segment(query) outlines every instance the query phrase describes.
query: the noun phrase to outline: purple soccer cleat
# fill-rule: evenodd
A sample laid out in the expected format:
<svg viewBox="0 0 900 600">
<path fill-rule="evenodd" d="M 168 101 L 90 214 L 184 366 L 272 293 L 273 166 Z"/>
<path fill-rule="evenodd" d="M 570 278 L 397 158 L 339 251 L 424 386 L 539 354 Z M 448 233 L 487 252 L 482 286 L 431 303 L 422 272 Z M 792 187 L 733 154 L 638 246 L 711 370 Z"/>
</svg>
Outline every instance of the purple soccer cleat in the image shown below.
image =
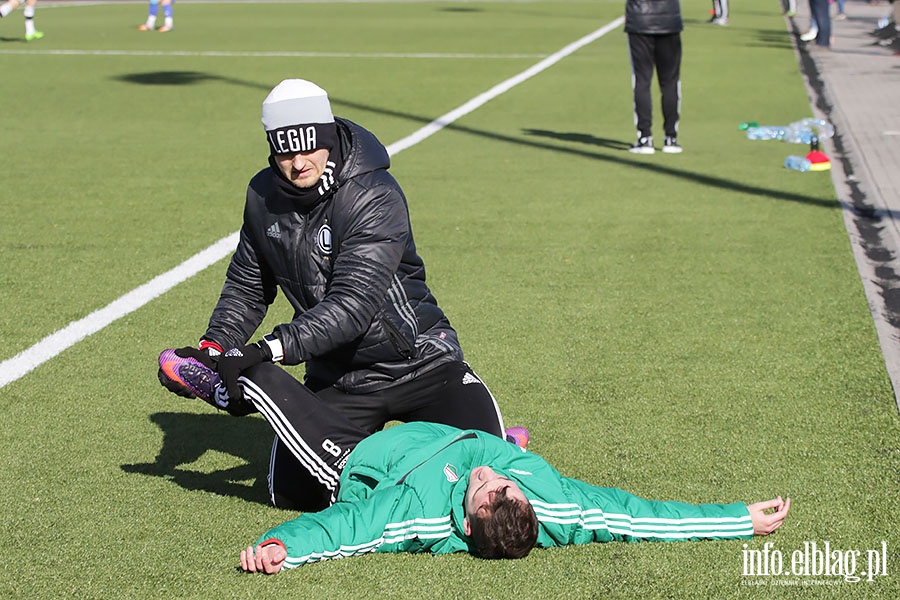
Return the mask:
<svg viewBox="0 0 900 600">
<path fill-rule="evenodd" d="M 525 427 L 516 426 L 505 429 L 505 436 L 506 440 L 525 450 L 530 438 L 529 432 Z"/>
<path fill-rule="evenodd" d="M 219 374 L 192 357 L 182 357 L 177 355 L 174 349 L 166 349 L 159 355 L 159 367 L 166 378 L 182 386 L 204 401 L 215 405 L 220 403 L 220 398 L 224 393 L 224 388 Z M 227 406 L 227 396 L 224 404 Z"/>
</svg>

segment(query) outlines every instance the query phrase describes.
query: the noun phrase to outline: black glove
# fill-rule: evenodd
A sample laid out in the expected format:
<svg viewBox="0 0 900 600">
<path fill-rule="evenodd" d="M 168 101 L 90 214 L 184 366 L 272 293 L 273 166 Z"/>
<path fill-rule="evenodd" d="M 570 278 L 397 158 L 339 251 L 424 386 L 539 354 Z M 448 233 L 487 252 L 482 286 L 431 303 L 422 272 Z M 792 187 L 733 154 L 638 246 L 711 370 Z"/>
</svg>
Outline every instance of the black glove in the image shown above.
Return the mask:
<svg viewBox="0 0 900 600">
<path fill-rule="evenodd" d="M 211 354 L 209 349 L 202 350 L 192 347 L 183 347 L 175 350 L 175 354 L 183 358 L 192 357 L 205 366 L 211 369 L 215 370 L 217 357 Z M 197 396 L 187 388 L 167 377 L 161 368 L 158 371 L 158 378 L 161 384 L 168 390 L 182 397 L 194 399 Z"/>
<path fill-rule="evenodd" d="M 238 378 L 243 371 L 259 363 L 272 361 L 271 351 L 265 343 L 260 343 L 226 350 L 218 359 L 217 370 L 225 385 L 230 399 L 237 401 L 243 400 L 242 390 L 238 384 Z"/>
<path fill-rule="evenodd" d="M 175 354 L 183 358 L 192 357 L 208 368 L 215 370 L 219 356 L 211 354 L 210 349 L 199 349 L 192 347 L 183 347 L 175 350 Z"/>
</svg>

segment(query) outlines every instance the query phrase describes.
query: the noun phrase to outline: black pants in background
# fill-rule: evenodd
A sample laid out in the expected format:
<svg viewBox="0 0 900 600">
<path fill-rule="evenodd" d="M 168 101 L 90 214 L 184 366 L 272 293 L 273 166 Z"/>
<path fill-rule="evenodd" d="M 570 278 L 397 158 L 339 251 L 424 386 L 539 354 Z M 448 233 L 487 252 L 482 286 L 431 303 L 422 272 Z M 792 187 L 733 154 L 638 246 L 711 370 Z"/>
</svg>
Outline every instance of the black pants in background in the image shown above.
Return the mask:
<svg viewBox="0 0 900 600">
<path fill-rule="evenodd" d="M 681 97 L 680 70 L 682 50 L 680 33 L 659 35 L 650 35 L 635 33 L 628 33 L 632 73 L 635 122 L 639 137 L 651 137 L 652 113 L 651 82 L 655 67 L 662 98 L 662 110 L 664 121 L 664 134 L 669 137 L 677 137 Z"/>
</svg>

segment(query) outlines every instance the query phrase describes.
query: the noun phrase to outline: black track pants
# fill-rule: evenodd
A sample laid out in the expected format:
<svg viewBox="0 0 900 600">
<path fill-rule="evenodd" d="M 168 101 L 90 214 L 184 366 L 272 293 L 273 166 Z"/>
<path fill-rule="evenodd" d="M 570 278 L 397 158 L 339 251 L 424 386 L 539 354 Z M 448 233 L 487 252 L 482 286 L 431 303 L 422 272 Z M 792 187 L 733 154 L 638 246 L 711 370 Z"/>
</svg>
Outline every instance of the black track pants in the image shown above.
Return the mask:
<svg viewBox="0 0 900 600">
<path fill-rule="evenodd" d="M 652 35 L 628 33 L 632 73 L 635 123 L 639 138 L 651 136 L 652 114 L 651 81 L 655 67 L 662 98 L 662 111 L 664 119 L 664 135 L 672 137 L 677 136 L 681 97 L 680 68 L 682 51 L 680 34 Z"/>
<path fill-rule="evenodd" d="M 281 508 L 306 511 L 321 510 L 331 503 L 336 492 L 341 471 L 349 454 L 362 438 L 381 429 L 390 421 L 425 421 L 442 423 L 465 429 L 478 429 L 503 436 L 503 423 L 494 398 L 465 362 L 452 362 L 440 366 L 403 384 L 368 394 L 349 394 L 313 380 L 304 385 L 283 369 L 273 364 L 260 364 L 246 371 L 241 378 L 245 395 L 266 419 L 276 433 L 269 469 L 269 488 L 273 504 Z"/>
</svg>

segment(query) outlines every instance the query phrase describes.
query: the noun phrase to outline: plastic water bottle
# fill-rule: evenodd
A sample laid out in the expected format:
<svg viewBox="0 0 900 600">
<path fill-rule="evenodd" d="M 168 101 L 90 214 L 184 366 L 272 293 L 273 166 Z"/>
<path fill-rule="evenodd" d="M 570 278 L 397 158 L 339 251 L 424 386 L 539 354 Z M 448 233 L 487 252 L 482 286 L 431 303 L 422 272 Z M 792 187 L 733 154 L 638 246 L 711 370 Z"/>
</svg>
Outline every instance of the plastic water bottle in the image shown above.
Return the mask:
<svg viewBox="0 0 900 600">
<path fill-rule="evenodd" d="M 811 127 L 815 128 L 817 132 L 816 137 L 819 139 L 831 139 L 834 135 L 835 132 L 834 127 L 830 122 L 820 119 L 810 119 L 809 122 Z"/>
<path fill-rule="evenodd" d="M 815 140 L 831 139 L 834 134 L 834 127 L 827 121 L 820 119 L 807 118 L 792 123 L 785 128 L 785 134 L 783 138 L 785 142 L 794 143 L 810 144 Z"/>
<path fill-rule="evenodd" d="M 807 158 L 802 156 L 790 155 L 785 160 L 784 166 L 789 169 L 804 172 L 810 171 L 811 163 Z"/>
<path fill-rule="evenodd" d="M 756 127 L 749 127 L 747 130 L 747 138 L 751 140 L 761 140 L 782 139 L 786 130 L 779 126 L 758 126 Z"/>
<path fill-rule="evenodd" d="M 759 126 L 758 122 L 752 121 L 748 121 L 750 122 L 742 122 L 738 127 L 740 131 L 745 131 L 750 128 L 753 127 L 759 127 Z"/>
<path fill-rule="evenodd" d="M 782 140 L 789 143 L 798 143 L 809 144 L 814 136 L 811 128 L 801 121 L 793 123 L 786 127 Z"/>
</svg>

